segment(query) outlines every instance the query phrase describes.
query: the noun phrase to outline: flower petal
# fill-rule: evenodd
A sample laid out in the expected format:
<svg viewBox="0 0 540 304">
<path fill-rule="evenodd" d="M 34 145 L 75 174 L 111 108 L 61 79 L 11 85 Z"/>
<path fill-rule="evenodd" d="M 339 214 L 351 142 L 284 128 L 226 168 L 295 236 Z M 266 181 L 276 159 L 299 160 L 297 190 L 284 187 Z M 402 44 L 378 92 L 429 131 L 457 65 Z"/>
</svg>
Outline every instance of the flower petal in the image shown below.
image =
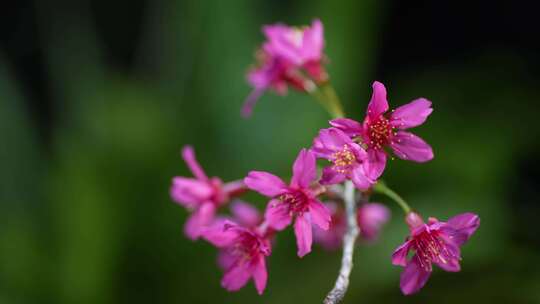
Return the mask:
<svg viewBox="0 0 540 304">
<path fill-rule="evenodd" d="M 336 128 L 330 128 L 326 129 L 320 129 L 319 134 L 315 139 L 313 144 L 312 151 L 319 157 L 328 159 L 332 159 L 334 153 L 338 151 L 342 150 L 345 145 L 354 145 L 354 143 L 345 133 L 340 130 Z"/>
<path fill-rule="evenodd" d="M 184 146 L 182 150 L 182 156 L 187 165 L 195 177 L 199 180 L 204 181 L 208 180 L 208 178 L 199 163 L 197 162 L 193 148 L 190 146 Z"/>
<path fill-rule="evenodd" d="M 359 225 L 362 237 L 368 240 L 372 240 L 376 239 L 382 226 L 389 220 L 390 216 L 390 210 L 385 206 L 381 204 L 377 203 L 366 203 L 361 206 L 358 210 L 358 225 Z"/>
<path fill-rule="evenodd" d="M 216 210 L 214 204 L 210 203 L 204 203 L 190 216 L 186 223 L 184 227 L 185 234 L 192 240 L 198 239 L 201 235 L 204 229 L 211 223 L 214 218 Z"/>
<path fill-rule="evenodd" d="M 432 103 L 428 100 L 424 98 L 419 98 L 407 104 L 401 106 L 394 110 L 391 115 L 390 120 L 390 124 L 395 127 L 399 129 L 406 129 L 418 126 L 424 123 L 433 110 L 431 107 Z"/>
<path fill-rule="evenodd" d="M 464 213 L 451 218 L 446 223 L 456 230 L 457 233 L 455 233 L 452 240 L 459 246 L 465 243 L 475 231 L 476 231 L 480 224 L 480 219 L 477 214 L 471 213 Z"/>
<path fill-rule="evenodd" d="M 367 115 L 372 121 L 377 118 L 388 110 L 387 94 L 385 86 L 381 82 L 375 81 L 372 85 L 373 91 L 372 96 L 370 102 L 368 106 Z"/>
<path fill-rule="evenodd" d="M 346 175 L 343 174 L 336 171 L 330 166 L 324 168 L 323 171 L 321 179 L 319 182 L 323 185 L 330 185 L 342 183 L 346 178 Z"/>
<path fill-rule="evenodd" d="M 233 255 L 227 250 L 219 250 L 217 260 L 219 267 L 225 270 L 230 268 L 231 266 L 237 262 L 237 258 Z"/>
<path fill-rule="evenodd" d="M 415 293 L 419 291 L 425 284 L 429 278 L 431 274 L 431 272 L 424 270 L 420 265 L 416 254 L 411 261 L 407 265 L 401 275 L 400 280 L 400 287 L 402 292 L 406 295 L 410 295 Z"/>
<path fill-rule="evenodd" d="M 404 243 L 396 249 L 392 255 L 392 264 L 398 266 L 406 266 L 407 264 L 407 256 L 409 251 L 411 247 L 411 241 L 407 241 Z"/>
<path fill-rule="evenodd" d="M 249 263 L 243 263 L 237 262 L 227 270 L 222 279 L 221 283 L 222 287 L 223 287 L 229 291 L 234 291 L 238 290 L 244 286 L 250 278 L 252 274 L 249 268 Z"/>
<path fill-rule="evenodd" d="M 334 127 L 339 129 L 349 136 L 351 137 L 355 137 L 361 135 L 363 129 L 362 124 L 354 120 L 346 118 L 339 118 L 329 121 L 330 125 Z"/>
<path fill-rule="evenodd" d="M 271 228 L 278 230 L 282 230 L 290 224 L 292 220 L 291 214 L 288 206 L 277 199 L 273 199 L 268 203 L 267 208 L 265 214 L 265 219 L 268 223 Z"/>
<path fill-rule="evenodd" d="M 384 171 L 387 160 L 386 152 L 381 149 L 367 149 L 367 161 L 363 162 L 364 170 L 370 179 L 375 180 L 381 176 Z"/>
<path fill-rule="evenodd" d="M 267 87 L 263 86 L 261 87 L 257 87 L 254 89 L 252 91 L 245 100 L 243 105 L 242 107 L 241 114 L 244 118 L 248 118 L 252 115 L 253 109 L 259 99 L 265 91 Z M 259 81 L 261 80 L 256 80 Z"/>
<path fill-rule="evenodd" d="M 317 176 L 317 172 L 315 156 L 310 150 L 302 149 L 298 155 L 294 163 L 293 168 L 293 175 L 291 181 L 291 186 L 296 187 L 305 188 L 309 187 L 312 181 L 314 181 Z"/>
<path fill-rule="evenodd" d="M 231 197 L 236 196 L 241 194 L 247 190 L 243 180 L 238 180 L 236 181 L 228 182 L 224 184 L 223 184 L 222 188 L 223 192 L 225 192 L 228 197 Z"/>
<path fill-rule="evenodd" d="M 197 179 L 181 177 L 174 177 L 170 191 L 170 193 L 172 200 L 188 208 L 194 208 L 200 204 L 210 199 L 212 195 L 214 190 L 210 187 L 208 183 L 197 180 Z"/>
<path fill-rule="evenodd" d="M 284 193 L 287 189 L 286 184 L 278 177 L 274 175 L 267 172 L 261 171 L 251 171 L 248 175 L 244 180 L 244 184 L 249 188 L 262 194 L 269 197 L 274 197 Z"/>
<path fill-rule="evenodd" d="M 400 158 L 406 160 L 411 160 L 417 162 L 425 162 L 433 159 L 433 153 L 432 149 L 424 140 L 417 136 L 411 133 L 403 131 L 398 131 L 396 135 L 392 138 L 391 147 L 396 155 Z"/>
<path fill-rule="evenodd" d="M 322 22 L 318 19 L 314 19 L 311 26 L 304 31 L 302 46 L 302 56 L 305 61 L 311 60 L 314 61 L 320 60 L 322 56 L 322 51 L 324 47 L 324 38 L 323 27 Z"/>
<path fill-rule="evenodd" d="M 254 262 L 255 264 L 253 265 L 254 269 L 252 270 L 252 274 L 253 278 L 258 294 L 260 295 L 263 293 L 267 283 L 267 272 L 265 260 L 264 256 L 260 255 L 259 255 Z"/>
<path fill-rule="evenodd" d="M 230 208 L 232 214 L 236 220 L 238 222 L 242 225 L 248 227 L 255 227 L 261 220 L 261 216 L 258 209 L 247 203 L 243 201 L 237 200 L 232 203 Z"/>
<path fill-rule="evenodd" d="M 364 191 L 368 189 L 373 185 L 375 181 L 366 176 L 363 166 L 359 166 L 352 170 L 350 174 L 350 178 L 357 189 Z"/>
<path fill-rule="evenodd" d="M 294 229 L 296 237 L 298 250 L 297 251 L 297 256 L 302 257 L 311 251 L 312 239 L 312 233 L 311 220 L 308 213 L 304 213 L 304 214 L 297 216 L 294 226 Z"/>
<path fill-rule="evenodd" d="M 311 218 L 313 224 L 315 224 L 324 230 L 328 230 L 331 220 L 331 216 L 330 212 L 320 201 L 316 200 L 311 200 L 309 204 L 309 210 Z"/>
</svg>

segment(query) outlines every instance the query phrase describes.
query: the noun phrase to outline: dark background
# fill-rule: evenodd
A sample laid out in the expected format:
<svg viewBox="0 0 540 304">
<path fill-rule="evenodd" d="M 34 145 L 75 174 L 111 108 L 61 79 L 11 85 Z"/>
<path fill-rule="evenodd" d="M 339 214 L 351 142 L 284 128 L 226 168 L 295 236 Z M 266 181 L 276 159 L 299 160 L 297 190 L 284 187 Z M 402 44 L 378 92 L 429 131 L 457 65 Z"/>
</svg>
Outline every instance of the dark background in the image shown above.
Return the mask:
<svg viewBox="0 0 540 304">
<path fill-rule="evenodd" d="M 393 107 L 423 95 L 433 101 L 434 112 L 426 125 L 414 130 L 433 146 L 436 158 L 425 166 L 397 160 L 390 163 L 384 179 L 422 213 L 444 219 L 464 211 L 477 212 L 483 220 L 479 231 L 463 249 L 462 273 L 436 272 L 426 287 L 415 297 L 402 297 L 398 287 L 400 268 L 391 266 L 389 256 L 407 233 L 400 211 L 383 196 L 374 199 L 390 204 L 394 216 L 377 244 L 359 246 L 355 256 L 356 264 L 345 303 L 540 303 L 540 239 L 536 223 L 540 214 L 539 187 L 540 42 L 539 5 L 532 1 L 252 1 L 166 1 L 19 1 L 4 2 L 0 11 L 0 265 L 0 303 L 318 303 L 335 281 L 340 254 L 317 249 L 302 260 L 297 259 L 293 234 L 290 229 L 280 234 L 269 261 L 269 282 L 265 294 L 259 298 L 251 284 L 235 294 L 219 288 L 221 273 L 215 263 L 215 250 L 203 242 L 191 242 L 183 236 L 182 227 L 187 213 L 168 199 L 170 177 L 190 174 L 178 155 L 182 144 L 193 144 L 207 173 L 228 180 L 241 178 L 251 169 L 268 170 L 288 177 L 292 161 L 300 148 L 308 146 L 319 128 L 326 127 L 327 115 L 309 97 L 293 92 L 284 98 L 265 94 L 250 120 L 240 120 L 239 109 L 250 89 L 243 78 L 257 45 L 262 42 L 261 25 L 280 21 L 300 26 L 319 16 L 324 23 L 330 75 L 350 117 L 361 119 L 370 95 L 370 83 L 376 79 L 386 84 Z M 246 197 L 262 209 L 266 201 L 254 195 Z"/>
</svg>

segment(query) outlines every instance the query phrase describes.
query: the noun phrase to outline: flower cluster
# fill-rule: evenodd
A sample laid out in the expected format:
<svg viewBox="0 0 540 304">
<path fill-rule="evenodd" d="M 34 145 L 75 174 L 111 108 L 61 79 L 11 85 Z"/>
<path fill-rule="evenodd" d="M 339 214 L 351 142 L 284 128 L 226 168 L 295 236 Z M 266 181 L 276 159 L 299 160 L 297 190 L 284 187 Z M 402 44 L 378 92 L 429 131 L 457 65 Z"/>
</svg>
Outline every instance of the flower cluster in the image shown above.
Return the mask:
<svg viewBox="0 0 540 304">
<path fill-rule="evenodd" d="M 368 197 L 374 192 L 385 194 L 397 201 L 406 213 L 406 223 L 410 229 L 410 234 L 405 243 L 397 248 L 392 257 L 392 264 L 405 267 L 401 277 L 400 287 L 404 294 L 413 294 L 424 286 L 431 273 L 433 263 L 447 271 L 455 272 L 460 270 L 460 246 L 464 244 L 479 226 L 479 217 L 471 212 L 452 217 L 446 223 L 430 217 L 427 223 L 396 194 L 380 181 L 390 152 L 402 159 L 422 163 L 433 159 L 433 149 L 421 138 L 405 130 L 423 124 L 432 112 L 431 102 L 424 98 L 416 99 L 389 112 L 386 87 L 377 81 L 372 84 L 373 91 L 363 122 L 341 117 L 329 121 L 329 127 L 319 130 L 311 147 L 301 149 L 292 165 L 292 176 L 289 182 L 267 171 L 250 171 L 243 179 L 225 183 L 218 177 L 209 178 L 196 160 L 193 149 L 187 145 L 181 153 L 194 178 L 174 177 L 170 193 L 173 200 L 188 209 L 191 214 L 185 225 L 185 234 L 193 240 L 202 238 L 219 249 L 218 264 L 225 271 L 221 284 L 229 291 L 239 290 L 252 278 L 259 294 L 263 293 L 267 280 L 267 262 L 276 234 L 292 225 L 296 239 L 298 256 L 303 257 L 311 252 L 313 241 L 330 250 L 340 248 L 348 229 L 357 224 L 362 238 L 368 242 L 376 241 L 383 226 L 390 218 L 390 210 L 380 203 L 370 202 Z M 328 78 L 323 66 L 323 27 L 318 19 L 310 27 L 294 28 L 279 24 L 264 27 L 263 31 L 267 39 L 259 51 L 259 65 L 248 73 L 248 80 L 254 88 L 244 107 L 243 114 L 251 113 L 255 100 L 268 88 L 284 94 L 288 86 L 308 93 L 327 83 Z M 251 205 L 236 198 L 250 189 L 269 199 L 263 216 Z M 342 206 L 347 200 L 342 184 L 353 185 L 359 194 L 352 198 L 353 212 Z M 327 160 L 319 175 L 317 159 Z M 356 220 L 348 221 L 348 213 Z M 227 207 L 228 212 L 218 213 Z"/>
</svg>

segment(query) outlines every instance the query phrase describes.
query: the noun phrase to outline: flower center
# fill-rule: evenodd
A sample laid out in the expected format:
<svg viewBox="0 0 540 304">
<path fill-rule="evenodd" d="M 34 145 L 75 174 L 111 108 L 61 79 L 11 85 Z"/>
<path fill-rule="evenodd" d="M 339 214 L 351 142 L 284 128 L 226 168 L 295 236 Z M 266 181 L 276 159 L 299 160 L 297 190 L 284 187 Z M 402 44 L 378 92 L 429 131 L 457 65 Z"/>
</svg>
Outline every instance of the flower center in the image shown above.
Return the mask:
<svg viewBox="0 0 540 304">
<path fill-rule="evenodd" d="M 381 115 L 380 117 L 375 120 L 370 122 L 368 127 L 369 145 L 377 149 L 381 149 L 384 146 L 390 143 L 390 140 L 393 134 L 394 128 L 390 125 L 389 121 L 385 117 Z"/>
<path fill-rule="evenodd" d="M 342 150 L 339 151 L 332 154 L 333 161 L 334 165 L 333 164 L 333 169 L 337 172 L 344 174 L 348 173 L 353 168 L 357 161 L 355 156 L 353 152 L 348 145 L 345 145 Z"/>
<path fill-rule="evenodd" d="M 306 194 L 301 191 L 291 191 L 291 192 L 283 194 L 279 197 L 280 201 L 288 205 L 291 215 L 296 214 L 301 214 L 308 210 L 308 204 L 309 200 Z"/>
<path fill-rule="evenodd" d="M 425 271 L 432 271 L 432 262 L 446 264 L 455 259 L 458 258 L 454 253 L 449 250 L 443 240 L 439 237 L 437 232 L 428 232 L 426 231 L 421 234 L 415 238 L 414 246 L 419 259 L 420 265 Z"/>
</svg>

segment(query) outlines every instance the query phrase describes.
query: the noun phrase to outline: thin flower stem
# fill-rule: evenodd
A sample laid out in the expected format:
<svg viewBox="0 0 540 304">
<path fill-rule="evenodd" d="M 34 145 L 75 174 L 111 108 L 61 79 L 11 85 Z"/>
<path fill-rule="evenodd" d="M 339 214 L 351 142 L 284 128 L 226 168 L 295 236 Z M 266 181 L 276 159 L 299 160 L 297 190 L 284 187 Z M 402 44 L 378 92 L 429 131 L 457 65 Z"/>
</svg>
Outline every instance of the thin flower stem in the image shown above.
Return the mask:
<svg viewBox="0 0 540 304">
<path fill-rule="evenodd" d="M 345 203 L 347 224 L 347 230 L 343 238 L 343 252 L 340 271 L 333 289 L 329 292 L 323 302 L 325 304 L 333 304 L 340 303 L 343 299 L 348 288 L 349 282 L 349 278 L 353 265 L 353 259 L 354 247 L 359 231 L 357 223 L 356 212 L 355 189 L 353 184 L 350 180 L 345 183 L 345 189 L 343 198 Z"/>
<path fill-rule="evenodd" d="M 385 195 L 392 199 L 402 208 L 406 215 L 407 214 L 412 211 L 411 210 L 410 206 L 406 203 L 404 199 L 395 192 L 386 186 L 386 185 L 383 181 L 379 181 L 373 188 L 374 191 Z"/>
<path fill-rule="evenodd" d="M 332 118 L 337 118 L 344 117 L 343 107 L 339 98 L 330 83 L 326 83 L 319 87 L 317 87 L 309 93 L 325 108 L 325 110 L 329 113 Z"/>
<path fill-rule="evenodd" d="M 326 95 L 328 101 L 329 107 L 330 108 L 334 118 L 338 118 L 343 117 L 345 116 L 341 102 L 336 92 L 333 87 L 329 82 L 321 87 L 322 92 Z"/>
</svg>

